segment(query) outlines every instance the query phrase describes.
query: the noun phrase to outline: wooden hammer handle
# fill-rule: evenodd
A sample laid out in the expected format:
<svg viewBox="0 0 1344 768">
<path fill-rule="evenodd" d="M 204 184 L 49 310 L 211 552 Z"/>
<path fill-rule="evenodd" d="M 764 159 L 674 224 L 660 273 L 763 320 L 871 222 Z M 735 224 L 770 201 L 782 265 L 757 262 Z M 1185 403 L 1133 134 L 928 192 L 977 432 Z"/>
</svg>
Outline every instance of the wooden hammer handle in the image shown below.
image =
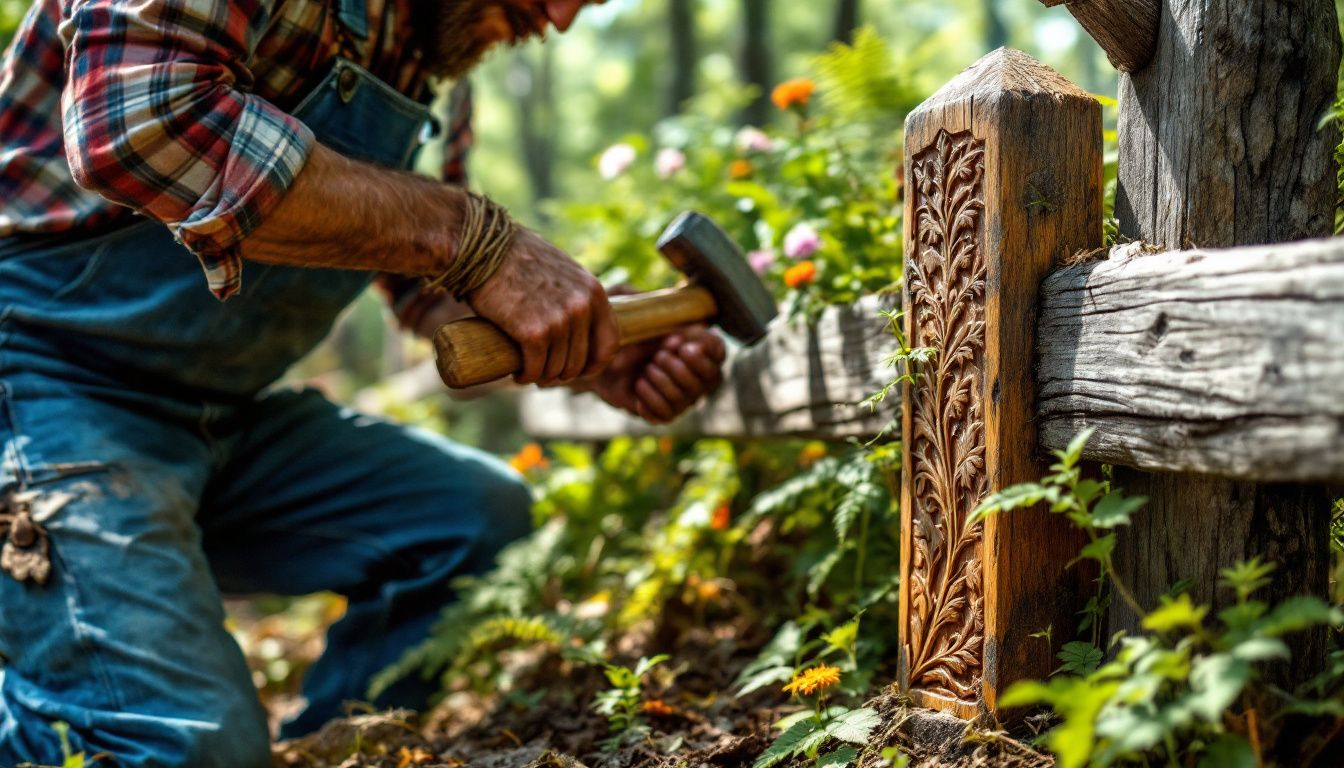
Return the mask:
<svg viewBox="0 0 1344 768">
<path fill-rule="evenodd" d="M 520 347 L 493 323 L 479 318 L 470 318 L 443 325 L 434 335 L 438 369 L 445 384 L 451 388 L 459 389 L 491 382 L 518 372 L 523 364 Z M 716 302 L 708 290 L 697 285 L 630 296 L 617 296 L 610 299 L 623 346 L 665 335 L 684 325 L 711 319 L 718 313 Z"/>
</svg>

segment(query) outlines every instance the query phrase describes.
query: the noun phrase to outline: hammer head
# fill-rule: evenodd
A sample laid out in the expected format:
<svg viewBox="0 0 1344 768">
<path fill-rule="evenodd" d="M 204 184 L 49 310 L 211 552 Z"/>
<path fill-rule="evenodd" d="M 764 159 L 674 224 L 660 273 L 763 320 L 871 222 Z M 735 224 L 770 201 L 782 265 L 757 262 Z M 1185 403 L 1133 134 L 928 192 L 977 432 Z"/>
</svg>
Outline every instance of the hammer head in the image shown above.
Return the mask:
<svg viewBox="0 0 1344 768">
<path fill-rule="evenodd" d="M 716 223 L 700 213 L 689 211 L 681 214 L 670 224 L 657 242 L 657 247 L 672 264 L 695 283 L 709 290 L 714 297 L 719 311 L 717 323 L 724 331 L 745 344 L 751 345 L 764 336 L 768 325 L 777 315 L 777 308 L 769 290 L 751 267 L 741 249 Z"/>
</svg>

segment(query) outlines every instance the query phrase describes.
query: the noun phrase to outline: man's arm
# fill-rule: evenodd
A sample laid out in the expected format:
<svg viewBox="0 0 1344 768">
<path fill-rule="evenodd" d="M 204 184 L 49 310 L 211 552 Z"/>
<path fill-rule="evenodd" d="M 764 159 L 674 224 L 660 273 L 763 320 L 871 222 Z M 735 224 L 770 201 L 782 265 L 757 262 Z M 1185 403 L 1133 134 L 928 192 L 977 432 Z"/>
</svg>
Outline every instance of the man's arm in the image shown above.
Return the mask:
<svg viewBox="0 0 1344 768">
<path fill-rule="evenodd" d="M 348 159 L 318 144 L 279 206 L 240 244 L 243 257 L 253 260 L 286 265 L 334 267 L 427 276 L 439 275 L 455 256 L 464 191 L 409 174 Z M 608 364 L 618 349 L 617 331 L 605 293 L 597 279 L 568 256 L 529 230 L 519 228 L 511 251 L 494 275 L 466 298 L 475 313 L 495 323 L 522 346 L 525 366 L 517 378 L 518 383 L 554 383 L 596 373 Z"/>
</svg>

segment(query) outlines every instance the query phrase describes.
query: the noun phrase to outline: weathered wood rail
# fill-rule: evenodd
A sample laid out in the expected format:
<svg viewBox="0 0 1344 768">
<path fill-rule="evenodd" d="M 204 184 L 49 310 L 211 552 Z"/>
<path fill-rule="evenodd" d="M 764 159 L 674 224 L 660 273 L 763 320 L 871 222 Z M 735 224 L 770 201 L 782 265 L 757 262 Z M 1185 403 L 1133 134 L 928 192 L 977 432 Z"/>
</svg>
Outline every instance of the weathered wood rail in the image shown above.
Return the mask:
<svg viewBox="0 0 1344 768">
<path fill-rule="evenodd" d="M 1055 271 L 1043 284 L 1038 332 L 1037 407 L 1042 445 L 1058 449 L 1085 426 L 1097 430 L 1085 454 L 1091 460 L 1146 469 L 1200 473 L 1245 480 L 1344 482 L 1344 238 L 1270 246 L 1149 254 L 1129 246 L 1115 249 L 1110 259 Z"/>
<path fill-rule="evenodd" d="M 1082 604 L 1085 575 L 1063 567 L 1077 550 L 1076 538 L 1045 510 L 1019 511 L 972 525 L 966 517 L 986 494 L 1041 475 L 1045 450 L 1063 447 L 1082 427 L 1096 430 L 1084 458 L 1115 465 L 1118 484 L 1152 503 L 1118 539 L 1116 568 L 1146 606 L 1184 577 L 1196 601 L 1218 603 L 1217 571 L 1254 554 L 1279 564 L 1269 599 L 1325 592 L 1330 484 L 1344 485 L 1344 239 L 1308 239 L 1329 232 L 1336 194 L 1332 149 L 1339 131 L 1317 124 L 1333 98 L 1341 47 L 1331 0 L 1073 0 L 1068 6 L 1122 70 L 1118 207 L 1122 233 L 1141 243 L 1100 252 L 1100 124 L 1095 100 L 1028 56 L 1004 50 L 991 53 L 928 100 L 906 123 L 906 337 L 939 353 L 879 414 L 862 414 L 859 403 L 892 375 L 879 362 L 894 346 L 872 304 L 832 310 L 818 329 L 780 325 L 763 346 L 735 357 L 724 392 L 672 429 L 688 434 L 758 437 L 801 434 L 837 438 L 872 435 L 899 407 L 903 424 L 901 687 L 917 701 L 964 716 L 1012 717 L 996 706 L 997 693 L 1016 678 L 1048 675 L 1056 653 L 1028 635 L 1051 626 L 1058 647 Z M 638 430 L 630 420 L 604 417 L 592 402 L 544 392 L 528 396 L 527 423 L 537 436 L 601 439 Z M 1324 662 L 1323 630 L 1292 639 L 1293 662 L 1270 673 L 1279 684 L 1303 680 Z M 1110 628 L 1133 629 L 1136 617 L 1116 607 Z"/>
<path fill-rule="evenodd" d="M 752 348 L 731 350 L 724 386 L 699 407 L 668 428 L 656 428 L 603 404 L 594 395 L 575 395 L 564 389 L 536 390 L 524 397 L 521 414 L 525 431 L 538 438 L 603 440 L 613 436 L 661 432 L 747 438 L 784 437 L 871 438 L 898 415 L 900 398 L 897 393 L 874 409 L 863 403 L 894 376 L 883 362 L 898 346 L 881 311 L 899 305 L 898 297 L 870 297 L 851 307 L 831 307 L 814 323 L 778 320 L 767 338 Z"/>
</svg>

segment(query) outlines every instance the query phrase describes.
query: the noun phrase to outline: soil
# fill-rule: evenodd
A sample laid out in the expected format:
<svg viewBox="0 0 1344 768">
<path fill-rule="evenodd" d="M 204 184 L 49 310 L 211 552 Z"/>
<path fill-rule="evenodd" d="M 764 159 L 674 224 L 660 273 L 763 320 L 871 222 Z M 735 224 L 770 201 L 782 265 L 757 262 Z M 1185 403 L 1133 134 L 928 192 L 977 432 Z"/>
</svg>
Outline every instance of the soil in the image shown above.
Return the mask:
<svg viewBox="0 0 1344 768">
<path fill-rule="evenodd" d="M 366 714 L 331 722 L 319 733 L 274 747 L 275 768 L 462 768 L 708 768 L 718 766 L 750 766 L 774 739 L 770 724 L 798 708 L 784 704 L 772 688 L 738 699 L 731 694 L 733 679 L 754 654 L 726 632 L 717 637 L 708 631 L 683 639 L 680 651 L 657 671 L 646 688 L 646 700 L 657 698 L 659 714 L 647 714 L 649 733 L 628 739 L 615 751 L 603 748 L 610 735 L 605 717 L 593 711 L 590 702 L 607 684 L 600 669 L 566 660 L 557 652 L 516 653 L 507 663 L 517 675 L 510 694 L 457 691 L 424 715 L 406 711 Z M 857 768 L 877 768 L 888 764 L 879 753 L 892 745 L 911 758 L 910 766 L 1041 768 L 1054 765 L 1054 760 L 1005 733 L 974 729 L 952 717 L 907 706 L 899 695 L 888 691 L 867 702 L 881 713 L 884 723 L 856 762 Z M 782 764 L 787 768 L 801 768 L 812 763 L 803 760 Z"/>
</svg>

